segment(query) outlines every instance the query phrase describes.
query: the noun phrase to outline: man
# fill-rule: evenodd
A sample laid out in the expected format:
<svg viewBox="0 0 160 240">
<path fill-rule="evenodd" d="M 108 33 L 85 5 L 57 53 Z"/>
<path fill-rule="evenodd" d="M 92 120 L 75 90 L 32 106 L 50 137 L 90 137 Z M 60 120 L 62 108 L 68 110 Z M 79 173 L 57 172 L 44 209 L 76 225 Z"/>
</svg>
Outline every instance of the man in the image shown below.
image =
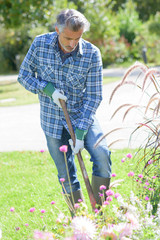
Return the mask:
<svg viewBox="0 0 160 240">
<path fill-rule="evenodd" d="M 40 107 L 41 125 L 46 137 L 49 152 L 54 161 L 58 171 L 58 178 L 65 178 L 64 186 L 70 197 L 71 193 L 63 153 L 59 151 L 59 147 L 63 145 L 68 145 L 67 160 L 74 201 L 77 202 L 82 196 L 80 184 L 77 178 L 76 167 L 74 161 L 74 155 L 84 148 L 88 151 L 91 157 L 90 161 L 93 163 L 92 180 L 92 186 L 96 202 L 100 204 L 99 188 L 102 184 L 109 188 L 111 173 L 111 164 L 110 153 L 104 139 L 97 148 L 94 148 L 95 143 L 103 134 L 97 121 L 95 115 L 97 109 L 102 99 L 102 63 L 100 51 L 96 46 L 82 39 L 82 34 L 89 29 L 90 25 L 84 15 L 77 11 L 72 9 L 65 9 L 57 17 L 57 21 L 55 25 L 55 32 L 41 35 L 36 37 L 31 46 L 21 66 L 18 79 L 19 83 L 23 85 L 28 90 L 39 95 Z M 59 99 L 66 101 L 67 108 L 76 137 L 75 148 L 72 143 L 69 144 L 70 137 L 64 115 L 60 104 Z"/>
</svg>

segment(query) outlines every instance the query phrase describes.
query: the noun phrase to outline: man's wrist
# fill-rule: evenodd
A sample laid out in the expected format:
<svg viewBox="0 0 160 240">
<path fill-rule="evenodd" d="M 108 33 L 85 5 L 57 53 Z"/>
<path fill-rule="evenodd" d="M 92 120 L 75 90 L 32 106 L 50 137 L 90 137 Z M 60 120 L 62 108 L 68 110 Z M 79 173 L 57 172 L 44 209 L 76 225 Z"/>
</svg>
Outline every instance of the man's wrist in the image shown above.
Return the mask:
<svg viewBox="0 0 160 240">
<path fill-rule="evenodd" d="M 55 89 L 52 83 L 50 81 L 43 90 L 43 91 L 47 96 L 52 97 L 52 95 L 55 90 Z"/>
<path fill-rule="evenodd" d="M 76 128 L 75 134 L 77 139 L 82 140 L 84 140 L 84 138 L 87 132 L 87 130 L 83 130 Z"/>
</svg>

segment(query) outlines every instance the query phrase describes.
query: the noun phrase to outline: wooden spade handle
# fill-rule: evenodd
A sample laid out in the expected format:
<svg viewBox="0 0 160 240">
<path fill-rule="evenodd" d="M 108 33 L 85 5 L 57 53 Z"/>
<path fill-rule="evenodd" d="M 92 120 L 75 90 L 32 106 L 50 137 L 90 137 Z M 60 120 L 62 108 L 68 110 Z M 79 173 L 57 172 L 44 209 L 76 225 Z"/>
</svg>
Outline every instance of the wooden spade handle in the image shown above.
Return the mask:
<svg viewBox="0 0 160 240">
<path fill-rule="evenodd" d="M 92 208 L 94 211 L 96 203 L 93 192 L 88 176 L 84 163 L 84 162 L 82 158 L 81 152 L 79 151 L 77 155 L 77 156 L 81 170 L 85 183 L 89 197 Z M 70 119 L 67 109 L 65 101 L 61 99 L 59 99 L 60 103 L 62 107 L 63 112 L 68 126 L 72 141 L 73 141 L 73 145 L 75 146 L 75 142 L 76 140 L 72 125 Z"/>
</svg>

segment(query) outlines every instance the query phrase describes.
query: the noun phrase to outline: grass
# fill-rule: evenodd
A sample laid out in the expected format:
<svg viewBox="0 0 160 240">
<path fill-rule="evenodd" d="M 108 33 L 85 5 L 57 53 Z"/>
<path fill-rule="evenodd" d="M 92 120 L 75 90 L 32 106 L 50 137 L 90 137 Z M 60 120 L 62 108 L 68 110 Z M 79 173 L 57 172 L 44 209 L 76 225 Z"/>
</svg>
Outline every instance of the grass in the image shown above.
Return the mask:
<svg viewBox="0 0 160 240">
<path fill-rule="evenodd" d="M 24 105 L 29 104 L 38 103 L 38 95 L 36 95 L 28 91 L 17 82 L 11 81 L 7 81 L 7 82 L 2 81 L 1 83 L 0 81 L 0 107 L 13 106 Z"/>
<path fill-rule="evenodd" d="M 17 82 L 13 81 L 3 81 L 1 82 L 0 83 L 0 107 L 14 106 L 30 104 L 38 103 L 38 95 L 36 95 L 28 91 Z M 117 81 L 121 78 L 116 77 L 110 78 L 109 77 L 105 77 L 104 80 L 104 84 L 106 84 L 115 81 Z"/>
<path fill-rule="evenodd" d="M 60 210 L 69 215 L 68 207 L 65 203 L 61 194 L 61 188 L 57 178 L 57 170 L 48 152 L 35 152 L 27 151 L 25 152 L 8 152 L 0 153 L 0 181 L 1 185 L 0 190 L 1 191 L 0 198 L 0 206 L 1 212 L 0 225 L 0 229 L 2 229 L 3 240 L 23 240 L 32 239 L 33 233 L 35 229 L 41 230 L 45 229 L 56 234 L 57 229 L 56 224 L 57 226 L 56 220 Z M 128 152 L 128 149 L 118 150 L 112 151 L 112 171 L 118 175 L 112 180 L 123 179 L 125 180 L 117 190 L 122 194 L 130 195 L 131 186 L 131 181 L 129 181 L 127 174 L 132 169 L 132 161 L 122 163 L 121 160 Z M 88 196 L 77 160 L 76 161 L 78 172 L 78 177 L 81 183 L 87 206 L 90 206 Z M 88 154 L 83 150 L 83 156 L 89 179 L 91 176 L 91 163 Z M 35 212 L 31 213 L 29 211 L 30 207 L 35 207 Z M 15 212 L 10 212 L 11 207 L 15 208 Z M 51 201 L 56 201 L 55 205 L 51 205 Z M 41 209 L 45 209 L 47 211 L 42 214 Z M 25 225 L 26 223 L 30 225 L 27 228 Z M 40 217 L 43 215 L 43 218 Z"/>
</svg>

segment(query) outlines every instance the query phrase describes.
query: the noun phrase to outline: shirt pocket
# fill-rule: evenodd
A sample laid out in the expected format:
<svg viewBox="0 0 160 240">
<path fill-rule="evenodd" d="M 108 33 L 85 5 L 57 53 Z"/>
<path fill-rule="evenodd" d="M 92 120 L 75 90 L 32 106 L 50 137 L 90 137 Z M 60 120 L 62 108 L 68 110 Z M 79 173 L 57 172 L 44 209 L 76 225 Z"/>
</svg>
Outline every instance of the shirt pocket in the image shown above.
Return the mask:
<svg viewBox="0 0 160 240">
<path fill-rule="evenodd" d="M 66 83 L 69 87 L 74 88 L 72 89 L 76 91 L 78 89 L 84 90 L 85 86 L 86 78 L 83 74 L 72 72 L 70 72 L 67 76 Z"/>
<path fill-rule="evenodd" d="M 56 83 L 56 78 L 57 80 L 55 71 L 54 67 L 50 66 L 40 66 L 40 70 L 41 78 L 46 81 L 54 83 Z"/>
</svg>

